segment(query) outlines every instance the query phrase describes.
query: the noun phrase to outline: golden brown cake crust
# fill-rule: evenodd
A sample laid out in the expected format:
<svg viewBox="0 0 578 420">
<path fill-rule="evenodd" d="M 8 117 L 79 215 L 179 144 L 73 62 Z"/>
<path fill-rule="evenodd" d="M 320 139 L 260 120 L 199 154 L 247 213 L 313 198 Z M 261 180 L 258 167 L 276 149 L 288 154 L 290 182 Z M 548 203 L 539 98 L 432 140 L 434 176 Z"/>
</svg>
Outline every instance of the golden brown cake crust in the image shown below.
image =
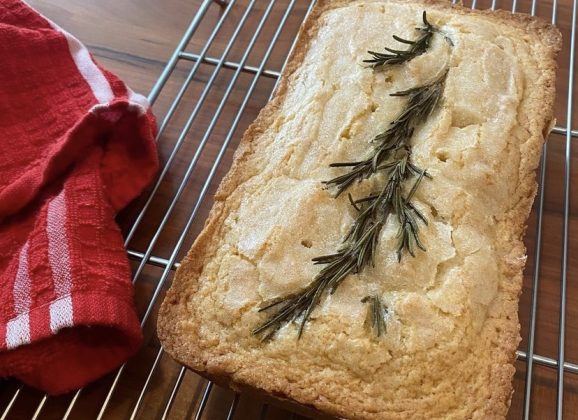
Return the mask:
<svg viewBox="0 0 578 420">
<path fill-rule="evenodd" d="M 215 198 L 215 202 L 204 228 L 181 265 L 161 307 L 158 322 L 158 333 L 165 350 L 177 360 L 200 374 L 237 390 L 253 389 L 281 400 L 295 400 L 304 406 L 337 416 L 360 418 L 427 418 L 427 413 L 417 411 L 420 407 L 400 402 L 395 411 L 371 412 L 354 398 L 337 401 L 316 397 L 308 398 L 306 393 L 297 394 L 293 385 L 270 378 L 270 383 L 256 372 L 254 378 L 245 370 L 237 375 L 221 365 L 224 355 L 211 353 L 211 348 L 198 346 L 200 327 L 183 329 L 182 320 L 189 320 L 193 317 L 186 305 L 198 290 L 201 273 L 216 251 L 225 221 L 230 211 L 227 200 L 241 184 L 255 175 L 247 164 L 250 157 L 259 151 L 261 135 L 274 124 L 277 115 L 286 97 L 292 76 L 300 68 L 311 42 L 319 30 L 319 17 L 327 11 L 352 4 L 342 0 L 323 0 L 318 2 L 300 30 L 299 39 L 284 71 L 274 96 L 247 130 L 236 152 L 232 167 L 221 183 Z M 509 406 L 512 392 L 511 380 L 515 371 L 513 364 L 516 350 L 520 340 L 517 313 L 526 251 L 521 240 L 526 228 L 526 222 L 536 191 L 535 173 L 545 135 L 552 125 L 555 88 L 555 58 L 561 46 L 561 35 L 557 29 L 539 19 L 521 14 L 514 15 L 504 11 L 475 11 L 443 1 L 426 0 L 404 2 L 410 4 L 422 4 L 428 8 L 461 15 L 473 15 L 499 23 L 520 28 L 526 38 L 525 42 L 536 46 L 533 51 L 540 65 L 540 76 L 535 82 L 541 95 L 528 98 L 527 107 L 531 119 L 522 122 L 528 138 L 523 147 L 518 169 L 519 181 L 515 189 L 516 202 L 499 221 L 501 233 L 497 247 L 504 252 L 505 259 L 499 262 L 500 274 L 511 282 L 499 285 L 499 307 L 487 318 L 486 323 L 491 323 L 496 332 L 492 337 L 495 363 L 491 367 L 488 398 L 482 406 L 477 406 L 471 413 L 471 418 L 505 418 Z M 196 322 L 202 325 L 203 319 L 196 318 Z"/>
</svg>

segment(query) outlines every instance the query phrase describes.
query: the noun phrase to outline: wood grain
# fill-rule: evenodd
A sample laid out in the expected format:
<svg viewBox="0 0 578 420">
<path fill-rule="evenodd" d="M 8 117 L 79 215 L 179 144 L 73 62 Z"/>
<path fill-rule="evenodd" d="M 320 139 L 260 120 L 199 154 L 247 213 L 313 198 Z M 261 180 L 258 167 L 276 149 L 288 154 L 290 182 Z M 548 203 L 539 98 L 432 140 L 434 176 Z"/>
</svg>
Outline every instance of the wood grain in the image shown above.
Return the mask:
<svg viewBox="0 0 578 420">
<path fill-rule="evenodd" d="M 182 137 L 182 144 L 129 245 L 130 249 L 145 253 L 154 238 L 153 255 L 164 258 L 170 258 L 225 139 L 230 135 L 231 139 L 195 217 L 176 256 L 179 260 L 197 235 L 212 204 L 211 196 L 230 164 L 233 153 L 242 133 L 268 99 L 276 80 L 241 72 L 233 85 L 235 69 L 223 69 L 215 73 L 215 65 L 201 64 L 174 115 L 158 142 L 162 162 L 168 160 L 190 114 L 197 105 L 209 80 L 214 79 L 190 128 Z M 27 0 L 31 5 L 82 40 L 101 64 L 121 77 L 136 91 L 148 94 L 186 28 L 200 6 L 201 0 Z M 552 134 L 548 143 L 536 337 L 536 353 L 557 359 L 558 349 L 561 265 L 564 198 L 564 162 L 566 154 L 566 137 Z M 160 348 L 154 329 L 156 304 L 145 328 L 146 343 L 136 357 L 128 363 L 105 413 L 105 418 L 128 418 Z M 577 163 L 576 140 L 572 140 L 572 179 L 569 248 L 566 345 L 567 361 L 578 362 L 578 277 Z M 166 355 L 161 355 L 138 414 L 138 418 L 153 419 L 161 417 L 181 368 Z M 558 24 L 564 36 L 565 46 L 559 60 L 557 115 L 559 124 L 566 124 L 569 53 L 571 22 L 571 0 L 558 0 Z M 555 417 L 556 373 L 553 369 L 535 365 L 532 392 L 532 418 L 549 419 Z M 181 377 L 181 381 L 168 418 L 193 418 L 207 382 L 188 370 Z M 529 222 L 526 240 L 529 255 L 520 307 L 523 341 L 520 348 L 526 350 L 535 258 L 537 212 L 535 208 Z M 136 302 L 139 313 L 144 315 L 160 280 L 167 280 L 160 288 L 159 302 L 172 277 L 172 271 L 163 276 L 163 269 L 147 264 L 136 280 Z M 265 67 L 279 71 L 308 5 L 305 0 L 298 0 Z M 91 418 L 97 415 L 112 380 L 111 374 L 84 390 L 73 409 L 71 418 Z M 258 67 L 289 0 L 277 0 L 247 60 L 247 65 Z M 262 401 L 241 395 L 235 414 L 236 419 L 290 419 L 299 417 L 272 406 L 265 408 Z M 180 60 L 153 108 L 160 122 L 193 66 L 193 62 Z M 229 61 L 240 61 L 269 2 L 265 0 L 257 0 L 227 57 Z M 249 1 L 239 0 L 232 10 L 207 54 L 218 59 L 222 55 Z M 185 51 L 199 54 L 223 12 L 220 6 L 213 3 Z M 214 386 L 203 415 L 204 419 L 225 419 L 233 399 L 233 393 Z M 12 409 L 10 418 L 29 418 L 43 397 L 40 392 L 24 388 Z M 526 363 L 518 361 L 510 419 L 521 419 L 524 398 Z M 567 418 L 576 418 L 578 405 L 578 375 L 567 373 L 565 377 L 565 413 Z M 47 399 L 40 418 L 61 418 L 71 399 L 70 395 Z M 125 233 L 129 231 L 146 198 L 146 194 L 118 216 L 118 220 Z M 0 386 L 0 414 L 19 385 L 9 380 Z M 538 1 L 537 14 L 550 21 L 552 13 L 552 1 Z M 254 80 L 256 84 L 234 131 L 230 127 Z M 199 146 L 222 101 L 224 106 L 202 150 Z M 181 183 L 183 187 L 164 226 L 159 228 Z M 200 155 L 198 163 L 183 183 L 183 178 L 196 153 Z M 531 11 L 531 1 L 517 1 L 517 11 Z M 511 10 L 512 0 L 497 2 L 498 7 Z M 477 1 L 477 8 L 488 8 L 492 1 Z M 230 86 L 229 98 L 222 99 Z M 135 271 L 140 262 L 132 261 Z"/>
</svg>

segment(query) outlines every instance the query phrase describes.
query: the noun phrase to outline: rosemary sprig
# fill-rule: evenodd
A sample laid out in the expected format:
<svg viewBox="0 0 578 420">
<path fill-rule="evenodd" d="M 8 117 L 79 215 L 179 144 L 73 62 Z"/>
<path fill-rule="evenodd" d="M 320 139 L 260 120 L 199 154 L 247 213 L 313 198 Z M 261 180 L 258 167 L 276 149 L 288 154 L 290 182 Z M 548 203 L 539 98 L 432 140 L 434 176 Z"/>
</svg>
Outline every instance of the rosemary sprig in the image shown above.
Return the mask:
<svg viewBox="0 0 578 420">
<path fill-rule="evenodd" d="M 404 249 L 414 256 L 414 245 L 425 250 L 419 239 L 418 221 L 427 222 L 424 216 L 412 205 L 410 200 L 426 172 L 409 163 L 410 153 L 409 146 L 398 150 L 394 157 L 395 161 L 383 167 L 389 178 L 385 186 L 379 193 L 355 200 L 349 195 L 351 205 L 358 211 L 358 215 L 343 241 L 342 245 L 336 253 L 313 258 L 314 264 L 326 265 L 308 286 L 300 292 L 282 298 L 271 303 L 260 309 L 260 312 L 276 307 L 278 308 L 265 322 L 253 330 L 253 334 L 262 335 L 263 340 L 269 339 L 284 325 L 301 317 L 298 338 L 302 336 L 305 324 L 310 318 L 313 311 L 325 294 L 332 295 L 348 275 L 358 273 L 369 264 L 373 265 L 379 236 L 383 227 L 391 214 L 396 214 L 400 223 L 398 253 L 399 260 Z M 408 195 L 403 197 L 403 188 L 405 181 L 415 174 L 419 175 Z"/>
<path fill-rule="evenodd" d="M 392 163 L 384 163 L 398 150 L 406 146 L 416 127 L 424 121 L 433 111 L 441 98 L 447 74 L 447 69 L 440 77 L 425 85 L 391 94 L 390 96 L 407 97 L 408 101 L 403 111 L 389 126 L 385 131 L 377 135 L 372 141 L 375 145 L 372 154 L 366 159 L 361 161 L 332 163 L 329 167 L 349 167 L 349 172 L 324 182 L 328 186 L 336 186 L 336 196 L 338 196 L 355 182 L 368 178 L 379 170 L 388 168 Z M 407 163 L 415 173 L 419 170 L 411 163 Z M 430 177 L 426 172 L 425 176 Z"/>
<path fill-rule="evenodd" d="M 360 181 L 381 170 L 386 175 L 387 181 L 381 191 L 356 200 L 349 194 L 350 205 L 359 213 L 336 253 L 313 258 L 313 262 L 323 267 L 308 286 L 299 292 L 282 297 L 261 308 L 259 312 L 273 310 L 268 319 L 253 330 L 253 334 L 258 335 L 264 340 L 272 338 L 280 328 L 288 323 L 299 320 L 298 339 L 303 335 L 305 325 L 310 319 L 315 308 L 325 296 L 333 294 L 348 275 L 359 273 L 369 264 L 373 265 L 380 233 L 391 215 L 396 215 L 399 223 L 397 253 L 399 262 L 404 250 L 414 257 L 416 247 L 426 251 L 419 237 L 419 221 L 427 225 L 427 218 L 412 204 L 411 200 L 424 176 L 429 177 L 426 171 L 419 168 L 410 161 L 411 151 L 409 143 L 414 131 L 434 110 L 442 95 L 447 71 L 431 83 L 392 94 L 392 96 L 408 97 L 407 105 L 398 117 L 390 125 L 388 129 L 374 138 L 375 147 L 371 156 L 362 161 L 334 163 L 331 167 L 349 167 L 349 172 L 325 182 L 327 186 L 337 187 L 337 197 L 356 181 Z M 430 25 L 424 12 L 423 17 L 424 27 L 416 29 L 423 33 L 415 42 L 393 36 L 398 41 L 411 46 L 406 52 L 385 48 L 390 54 L 383 54 L 370 51 L 374 58 L 366 61 L 374 67 L 403 63 L 425 52 L 429 46 L 432 35 L 438 30 Z M 376 297 L 366 297 L 363 302 L 371 301 L 372 309 L 371 325 L 378 337 L 386 331 L 384 317 L 387 310 Z M 415 175 L 417 178 L 409 192 L 404 196 L 404 188 L 408 180 Z"/>
<path fill-rule="evenodd" d="M 386 66 L 401 64 L 407 62 L 420 55 L 426 52 L 429 47 L 432 38 L 437 29 L 427 21 L 426 11 L 423 12 L 423 22 L 424 26 L 415 28 L 422 34 L 414 41 L 405 39 L 393 34 L 393 38 L 397 41 L 403 44 L 409 45 L 408 50 L 398 50 L 386 47 L 387 54 L 373 51 L 367 51 L 373 57 L 370 59 L 363 60 L 363 62 L 368 63 L 373 68 L 382 68 Z"/>
<path fill-rule="evenodd" d="M 363 303 L 369 303 L 369 308 L 368 308 L 366 321 L 371 327 L 375 335 L 379 338 L 382 334 L 386 333 L 386 325 L 384 317 L 388 312 L 387 306 L 383 305 L 378 295 L 368 296 L 364 297 L 361 301 Z"/>
</svg>

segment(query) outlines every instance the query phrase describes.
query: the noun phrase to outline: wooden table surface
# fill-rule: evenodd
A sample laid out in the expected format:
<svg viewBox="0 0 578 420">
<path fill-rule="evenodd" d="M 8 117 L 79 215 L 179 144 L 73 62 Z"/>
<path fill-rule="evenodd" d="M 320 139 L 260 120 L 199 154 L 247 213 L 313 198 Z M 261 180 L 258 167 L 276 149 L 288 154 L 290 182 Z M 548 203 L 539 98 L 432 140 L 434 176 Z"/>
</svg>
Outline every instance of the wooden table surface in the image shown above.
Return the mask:
<svg viewBox="0 0 578 420">
<path fill-rule="evenodd" d="M 236 76 L 233 68 L 224 68 L 217 72 L 213 64 L 201 64 L 159 140 L 160 160 L 168 162 L 189 116 L 202 96 L 206 96 L 188 132 L 182 135 L 180 147 L 129 244 L 129 250 L 144 253 L 150 248 L 153 256 L 167 260 L 174 256 L 179 260 L 200 230 L 212 202 L 211 195 L 229 166 L 233 152 L 242 133 L 268 99 L 275 82 L 275 77 L 257 76 L 249 71 L 239 74 L 201 153 L 198 163 L 184 182 L 184 176 L 229 86 Z M 136 91 L 147 94 L 157 80 L 172 52 L 201 4 L 200 0 L 27 0 L 30 4 L 83 41 L 101 64 L 121 77 Z M 554 133 L 549 140 L 546 167 L 535 352 L 557 360 L 559 330 L 566 137 Z M 184 371 L 167 356 L 162 353 L 137 414 L 139 418 L 161 418 L 177 381 L 181 381 L 174 396 L 169 418 L 193 418 L 207 383 L 192 372 Z M 146 342 L 139 354 L 127 364 L 104 414 L 104 418 L 129 418 L 160 347 L 154 329 L 157 305 L 153 305 L 151 314 L 144 326 Z M 572 140 L 570 208 L 566 342 L 566 361 L 578 363 L 578 278 L 577 163 L 576 140 Z M 564 50 L 559 59 L 557 114 L 559 126 L 566 126 L 572 4 L 571 0 L 558 0 L 557 22 L 564 36 Z M 61 418 L 69 406 L 71 395 L 43 400 L 42 393 L 24 387 L 15 401 L 8 418 L 30 418 L 42 402 L 39 418 Z M 532 418 L 555 419 L 556 389 L 556 370 L 535 363 L 532 392 Z M 526 240 L 529 255 L 520 307 L 523 340 L 519 349 L 527 349 L 535 261 L 537 212 L 535 208 L 530 219 Z M 146 313 L 159 281 L 165 281 L 159 289 L 159 302 L 172 278 L 172 270 L 163 275 L 163 266 L 146 263 L 136 279 L 136 304 L 141 317 Z M 308 6 L 307 0 L 297 0 L 266 66 L 272 72 L 280 70 L 300 22 Z M 114 377 L 110 375 L 83 390 L 72 409 L 70 418 L 96 418 Z M 193 61 L 180 60 L 154 105 L 160 123 L 173 100 L 194 65 Z M 246 63 L 257 68 L 290 0 L 277 0 Z M 263 401 L 242 395 L 235 410 L 235 419 L 287 419 L 299 417 L 272 406 L 264 410 Z M 241 60 L 269 1 L 256 0 L 252 11 L 226 58 L 233 63 Z M 220 58 L 247 6 L 249 0 L 239 0 L 232 8 L 207 56 Z M 185 51 L 198 55 L 225 9 L 212 3 Z M 208 419 L 225 419 L 233 400 L 233 392 L 214 386 L 202 417 Z M 232 138 L 208 187 L 208 192 L 183 239 L 181 249 L 174 249 L 228 133 Z M 521 419 L 524 401 L 526 362 L 518 361 L 510 419 Z M 578 418 L 578 374 L 565 374 L 565 419 Z M 147 193 L 117 218 L 125 233 L 129 232 L 146 199 Z M 0 387 L 0 415 L 18 388 L 17 382 L 9 381 Z M 550 21 L 552 14 L 552 1 L 538 1 L 537 14 Z M 255 79 L 256 83 L 234 131 L 231 125 Z M 530 12 L 530 1 L 520 0 L 515 3 L 518 11 Z M 497 7 L 512 10 L 512 0 L 497 1 Z M 491 0 L 477 1 L 477 8 L 488 8 Z M 136 273 L 141 262 L 136 258 L 132 262 Z M 203 89 L 212 80 L 212 88 L 204 94 Z M 170 203 L 180 191 L 180 195 L 171 208 Z"/>
</svg>

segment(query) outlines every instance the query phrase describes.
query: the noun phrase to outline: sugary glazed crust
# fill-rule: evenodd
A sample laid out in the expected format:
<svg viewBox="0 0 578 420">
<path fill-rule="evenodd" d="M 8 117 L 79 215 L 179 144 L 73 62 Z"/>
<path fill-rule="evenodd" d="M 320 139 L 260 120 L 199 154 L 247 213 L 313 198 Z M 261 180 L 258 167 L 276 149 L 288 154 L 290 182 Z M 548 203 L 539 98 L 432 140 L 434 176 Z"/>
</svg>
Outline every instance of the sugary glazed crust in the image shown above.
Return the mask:
<svg viewBox="0 0 578 420">
<path fill-rule="evenodd" d="M 553 125 L 553 111 L 555 92 L 556 56 L 561 47 L 561 34 L 556 28 L 537 18 L 522 14 L 513 15 L 505 11 L 479 11 L 437 0 L 409 1 L 429 7 L 462 15 L 473 15 L 523 29 L 530 43 L 540 46 L 536 53 L 542 66 L 542 77 L 534 82 L 541 88 L 534 91 L 541 92 L 539 97 L 530 98 L 530 114 L 534 117 L 525 123 L 530 136 L 524 144 L 519 169 L 519 184 L 516 192 L 517 202 L 507 213 L 502 223 L 502 249 L 508 249 L 511 256 L 500 265 L 502 275 L 511 279 L 511 284 L 501 286 L 500 294 L 503 303 L 499 319 L 490 319 L 499 333 L 495 338 L 496 364 L 492 366 L 491 395 L 482 411 L 475 414 L 475 418 L 505 418 L 510 404 L 515 355 L 519 342 L 518 301 L 521 290 L 525 250 L 522 240 L 526 227 L 526 223 L 537 188 L 535 173 L 545 137 Z M 273 398 L 292 409 L 298 408 L 303 414 L 320 416 L 322 412 L 337 416 L 370 417 L 354 406 L 342 406 L 323 400 L 310 401 L 301 399 L 296 406 L 289 391 L 271 394 L 255 386 L 258 380 L 237 382 L 228 374 L 209 362 L 211 354 L 199 348 L 190 331 L 184 334 L 178 321 L 190 319 L 191 315 L 187 312 L 186 303 L 198 288 L 198 279 L 206 262 L 214 253 L 223 223 L 228 213 L 226 198 L 249 177 L 244 166 L 249 157 L 258 150 L 260 136 L 272 123 L 285 98 L 291 77 L 302 63 L 310 42 L 317 32 L 319 18 L 325 11 L 346 5 L 350 2 L 340 0 L 320 0 L 313 9 L 300 30 L 298 42 L 283 73 L 273 99 L 266 105 L 245 133 L 238 148 L 230 171 L 224 178 L 215 196 L 215 202 L 203 230 L 182 262 L 174 281 L 161 306 L 158 321 L 158 334 L 165 350 L 177 360 L 198 373 L 235 390 L 250 391 Z M 407 418 L 412 408 L 407 406 L 407 412 L 382 413 L 380 418 Z"/>
</svg>

